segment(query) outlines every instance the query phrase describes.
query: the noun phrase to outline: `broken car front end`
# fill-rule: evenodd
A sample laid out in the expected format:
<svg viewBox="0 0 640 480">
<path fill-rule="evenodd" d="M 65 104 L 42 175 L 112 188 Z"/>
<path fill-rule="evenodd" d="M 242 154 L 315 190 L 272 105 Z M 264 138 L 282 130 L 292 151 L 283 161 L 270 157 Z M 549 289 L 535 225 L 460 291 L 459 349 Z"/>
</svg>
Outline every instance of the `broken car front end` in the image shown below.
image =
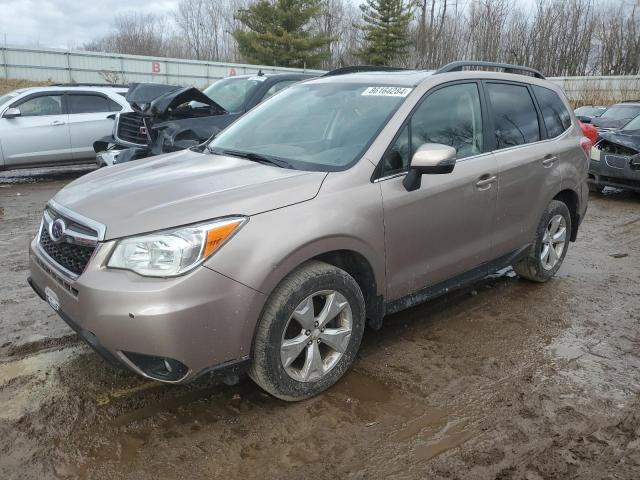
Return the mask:
<svg viewBox="0 0 640 480">
<path fill-rule="evenodd" d="M 151 156 L 185 149 L 200 144 L 222 129 L 226 123 L 219 117 L 227 114 L 226 110 L 196 88 L 156 84 L 134 84 L 129 90 L 126 97 L 133 111 L 117 115 L 112 136 L 103 138 L 93 143 L 98 166 L 109 166 Z"/>
</svg>

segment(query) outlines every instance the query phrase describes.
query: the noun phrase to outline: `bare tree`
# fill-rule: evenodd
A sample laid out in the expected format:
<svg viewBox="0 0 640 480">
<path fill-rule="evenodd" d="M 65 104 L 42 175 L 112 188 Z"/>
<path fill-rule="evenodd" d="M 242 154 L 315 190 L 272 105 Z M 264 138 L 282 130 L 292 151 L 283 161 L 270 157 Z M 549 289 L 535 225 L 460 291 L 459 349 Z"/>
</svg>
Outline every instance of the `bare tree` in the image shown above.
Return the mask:
<svg viewBox="0 0 640 480">
<path fill-rule="evenodd" d="M 116 52 L 126 54 L 161 56 L 166 54 L 167 45 L 168 19 L 164 17 L 159 17 L 149 13 L 130 12 L 116 17 L 114 23 L 113 31 L 107 35 L 86 45 L 85 48 L 89 50 Z"/>
<path fill-rule="evenodd" d="M 451 61 L 468 59 L 499 61 L 532 66 L 551 76 L 596 74 L 615 75 L 639 74 L 640 70 L 640 0 L 537 0 L 533 5 L 517 0 L 405 0 L 412 5 L 413 19 L 410 25 L 414 46 L 397 62 L 403 66 L 422 68 L 436 68 Z M 241 27 L 235 18 L 237 10 L 258 0 L 181 0 L 172 16 L 160 18 L 151 14 L 131 13 L 116 17 L 112 31 L 107 35 L 85 45 L 86 49 L 135 54 L 178 57 L 214 61 L 240 61 L 237 46 L 231 32 Z M 322 0 L 321 12 L 313 21 L 313 29 L 335 39 L 328 47 L 329 58 L 322 64 L 325 69 L 358 63 L 354 53 L 361 46 L 362 32 L 353 26 L 361 22 L 361 12 L 355 0 Z"/>
</svg>

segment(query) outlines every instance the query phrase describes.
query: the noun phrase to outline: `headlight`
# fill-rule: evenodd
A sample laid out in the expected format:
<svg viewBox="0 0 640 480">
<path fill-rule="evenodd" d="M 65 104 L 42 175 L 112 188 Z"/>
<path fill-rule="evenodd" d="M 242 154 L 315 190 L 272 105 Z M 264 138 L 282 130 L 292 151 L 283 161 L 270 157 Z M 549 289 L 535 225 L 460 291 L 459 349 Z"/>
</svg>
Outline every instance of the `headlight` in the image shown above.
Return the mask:
<svg viewBox="0 0 640 480">
<path fill-rule="evenodd" d="M 248 219 L 244 217 L 229 217 L 219 220 L 182 227 L 170 230 L 119 240 L 108 262 L 107 267 L 130 270 L 143 276 L 166 277 L 181 275 L 193 269 L 209 257 L 236 233 Z"/>
</svg>

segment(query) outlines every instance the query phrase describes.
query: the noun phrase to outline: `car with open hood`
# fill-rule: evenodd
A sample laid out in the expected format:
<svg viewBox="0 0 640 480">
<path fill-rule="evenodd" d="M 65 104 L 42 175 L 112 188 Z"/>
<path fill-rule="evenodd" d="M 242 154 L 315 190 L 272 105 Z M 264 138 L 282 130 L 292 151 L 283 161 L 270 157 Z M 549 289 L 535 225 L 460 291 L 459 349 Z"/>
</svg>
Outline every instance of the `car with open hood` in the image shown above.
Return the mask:
<svg viewBox="0 0 640 480">
<path fill-rule="evenodd" d="M 354 363 L 366 326 L 380 328 L 386 316 L 480 279 L 509 265 L 523 278 L 537 283 L 549 280 L 561 266 L 587 209 L 588 141 L 561 90 L 532 68 L 483 62 L 457 62 L 433 72 L 372 67 L 344 68 L 293 86 L 266 100 L 202 146 L 96 170 L 68 184 L 47 203 L 39 230 L 30 245 L 30 285 L 76 332 L 104 357 L 152 380 L 182 384 L 204 375 L 219 375 L 231 384 L 243 371 L 270 394 L 285 400 L 302 400 L 331 387 Z"/>
<path fill-rule="evenodd" d="M 200 144 L 223 129 L 259 103 L 294 83 L 312 78 L 313 74 L 301 73 L 263 74 L 260 70 L 259 74 L 234 76 L 219 80 L 203 91 L 193 87 L 181 87 L 172 85 L 145 83 L 132 85 L 126 97 L 134 111 L 117 116 L 112 135 L 97 140 L 94 144 L 97 166 L 106 166 L 184 149 Z"/>
<path fill-rule="evenodd" d="M 606 186 L 636 191 L 640 191 L 640 115 L 620 129 L 612 131 L 599 132 L 599 141 L 592 147 L 589 174 L 589 186 L 592 191 L 601 193 Z"/>
</svg>

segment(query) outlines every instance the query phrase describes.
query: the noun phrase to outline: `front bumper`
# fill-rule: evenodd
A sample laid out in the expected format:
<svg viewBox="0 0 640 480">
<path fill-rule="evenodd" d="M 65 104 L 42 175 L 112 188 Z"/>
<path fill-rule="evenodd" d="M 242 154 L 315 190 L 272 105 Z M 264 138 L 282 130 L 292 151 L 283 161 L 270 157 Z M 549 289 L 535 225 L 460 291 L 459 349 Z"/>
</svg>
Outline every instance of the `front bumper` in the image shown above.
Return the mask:
<svg viewBox="0 0 640 480">
<path fill-rule="evenodd" d="M 590 160 L 590 164 L 588 182 L 600 186 L 608 186 L 636 191 L 640 191 L 640 163 L 637 167 L 632 162 L 631 157 L 627 157 L 626 161 L 623 156 L 615 156 L 615 162 L 611 159 L 607 159 L 603 153 L 600 160 Z"/>
<path fill-rule="evenodd" d="M 183 383 L 209 372 L 224 375 L 237 372 L 248 364 L 254 328 L 265 300 L 265 295 L 203 266 L 184 276 L 165 279 L 142 277 L 131 272 L 107 269 L 103 266 L 114 242 L 101 243 L 83 274 L 75 281 L 62 277 L 40 253 L 34 240 L 30 247 L 30 283 L 38 295 L 46 301 L 48 292 L 49 302 L 64 320 L 96 351 L 111 362 L 119 364 L 145 377 L 172 383 Z M 180 367 L 178 378 L 159 375 L 141 359 L 169 359 Z"/>
</svg>

